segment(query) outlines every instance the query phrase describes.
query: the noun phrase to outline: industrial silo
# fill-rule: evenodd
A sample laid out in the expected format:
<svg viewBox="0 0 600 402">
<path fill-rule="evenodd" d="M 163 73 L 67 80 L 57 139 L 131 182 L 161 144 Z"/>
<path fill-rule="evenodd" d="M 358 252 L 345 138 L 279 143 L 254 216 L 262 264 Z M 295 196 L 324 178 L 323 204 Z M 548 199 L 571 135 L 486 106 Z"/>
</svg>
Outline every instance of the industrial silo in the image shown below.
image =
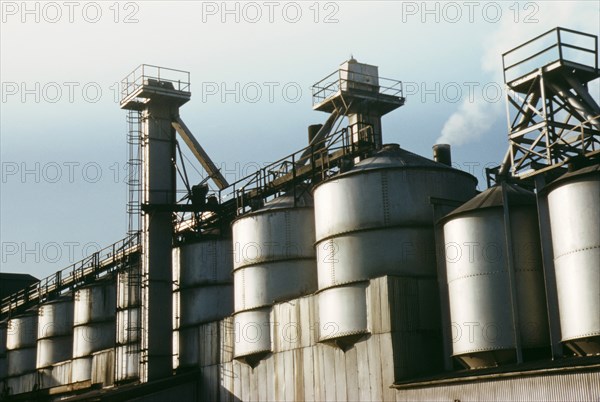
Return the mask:
<svg viewBox="0 0 600 402">
<path fill-rule="evenodd" d="M 8 376 L 17 376 L 35 371 L 36 367 L 38 322 L 38 317 L 37 308 L 27 312 L 8 321 L 6 346 L 8 363 L 7 372 Z"/>
<path fill-rule="evenodd" d="M 7 330 L 7 325 L 8 325 L 7 321 L 0 321 L 0 385 L 4 379 L 7 375 L 7 363 L 6 352 Z"/>
<path fill-rule="evenodd" d="M 129 268 L 119 273 L 117 279 L 117 301 L 116 324 L 115 373 L 115 382 L 120 383 L 138 379 L 140 372 L 140 351 L 141 329 L 141 278 L 138 264 L 133 263 Z M 172 311 L 164 313 L 170 315 Z"/>
<path fill-rule="evenodd" d="M 66 361 L 72 359 L 73 345 L 73 295 L 69 294 L 52 301 L 43 303 L 39 308 L 38 315 L 37 361 L 36 366 L 48 380 L 47 384 L 51 386 L 57 385 L 70 381 L 68 373 L 66 373 L 66 377 L 52 372 L 52 366 L 57 363 Z"/>
<path fill-rule="evenodd" d="M 464 201 L 475 195 L 476 180 L 473 176 L 444 164 L 432 161 L 402 149 L 396 143 L 385 146 L 372 157 L 362 160 L 349 170 L 319 184 L 314 191 L 316 231 L 316 248 L 318 269 L 320 340 L 335 344 L 343 348 L 353 343 L 369 331 L 365 294 L 369 279 L 387 275 L 392 275 L 416 278 L 423 277 L 436 278 L 435 246 L 431 197 Z"/>
<path fill-rule="evenodd" d="M 600 164 L 569 173 L 547 186 L 552 240 L 560 319 L 561 340 L 578 355 L 591 355 L 600 354 L 600 180 Z"/>
<path fill-rule="evenodd" d="M 233 266 L 232 241 L 217 235 L 205 234 L 195 241 L 187 241 L 174 248 L 173 255 L 174 278 L 178 281 L 178 288 L 176 294 L 176 307 L 179 324 L 174 338 L 178 344 L 176 351 L 179 357 L 179 366 L 183 368 L 197 365 L 200 357 L 199 344 L 199 326 L 208 322 L 219 320 L 230 315 L 233 311 L 233 284 L 231 273 Z"/>
<path fill-rule="evenodd" d="M 549 347 L 548 322 L 535 194 L 510 183 L 489 188 L 442 219 L 445 244 L 446 266 L 452 336 L 452 355 L 467 368 L 474 368 L 496 366 L 517 360 L 517 351 L 532 355 Z M 508 207 L 503 207 L 507 199 Z"/>
<path fill-rule="evenodd" d="M 78 382 L 92 379 L 92 367 L 93 353 L 115 347 L 116 313 L 116 292 L 115 277 L 112 276 L 108 279 L 100 280 L 92 285 L 88 285 L 77 290 L 74 296 L 74 322 L 72 376 L 72 382 Z"/>
<path fill-rule="evenodd" d="M 236 331 L 235 357 L 251 363 L 271 351 L 271 338 L 269 320 L 271 307 L 273 303 L 287 300 L 314 292 L 317 287 L 316 267 L 314 245 L 314 218 L 313 201 L 307 189 L 299 187 L 287 194 L 267 202 L 263 208 L 243 216 L 234 221 L 232 225 L 233 235 L 234 275 L 234 323 Z"/>
</svg>

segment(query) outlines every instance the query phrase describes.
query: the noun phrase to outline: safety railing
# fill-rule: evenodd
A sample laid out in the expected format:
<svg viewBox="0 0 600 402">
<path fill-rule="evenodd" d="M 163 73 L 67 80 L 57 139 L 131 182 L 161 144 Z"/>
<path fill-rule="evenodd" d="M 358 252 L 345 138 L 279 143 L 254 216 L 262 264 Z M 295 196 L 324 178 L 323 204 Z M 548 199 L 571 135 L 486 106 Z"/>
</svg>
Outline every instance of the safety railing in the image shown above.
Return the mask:
<svg viewBox="0 0 600 402">
<path fill-rule="evenodd" d="M 219 204 L 224 205 L 235 201 L 236 214 L 248 213 L 253 207 L 251 200 L 256 199 L 264 200 L 280 191 L 289 189 L 304 179 L 317 175 L 323 178 L 327 175 L 332 174 L 332 169 L 337 167 L 337 162 L 344 157 L 353 157 L 374 150 L 375 140 L 372 126 L 365 123 L 359 122 L 342 129 L 317 142 L 276 161 L 237 181 L 232 183 L 226 188 L 212 194 L 219 200 Z"/>
<path fill-rule="evenodd" d="M 85 258 L 13 294 L 2 299 L 0 311 L 1 317 L 18 309 L 22 309 L 45 300 L 51 294 L 58 294 L 67 289 L 72 289 L 99 275 L 114 268 L 116 263 L 139 250 L 140 239 L 139 232 L 100 250 Z"/>
<path fill-rule="evenodd" d="M 340 69 L 334 72 L 312 86 L 312 96 L 313 106 L 318 104 L 333 96 L 341 91 L 351 92 L 353 91 L 370 92 L 374 94 L 379 94 L 403 98 L 403 89 L 401 81 L 353 71 Z"/>
<path fill-rule="evenodd" d="M 125 77 L 121 82 L 121 101 L 127 98 L 138 90 L 141 86 L 161 86 L 162 88 L 185 92 L 190 92 L 190 73 L 185 71 L 145 64 L 142 64 Z"/>
<path fill-rule="evenodd" d="M 510 82 L 540 67 L 559 61 L 567 61 L 594 68 L 598 71 L 598 36 L 560 27 L 556 27 L 502 54 L 504 79 L 505 83 Z"/>
</svg>

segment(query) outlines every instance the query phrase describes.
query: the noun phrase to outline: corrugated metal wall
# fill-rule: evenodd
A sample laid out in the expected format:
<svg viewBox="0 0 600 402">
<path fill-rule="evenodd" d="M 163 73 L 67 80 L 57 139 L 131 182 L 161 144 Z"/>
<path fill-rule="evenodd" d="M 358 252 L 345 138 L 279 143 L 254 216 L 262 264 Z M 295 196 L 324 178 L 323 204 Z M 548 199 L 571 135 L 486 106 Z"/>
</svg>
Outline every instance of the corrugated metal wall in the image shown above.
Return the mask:
<svg viewBox="0 0 600 402">
<path fill-rule="evenodd" d="M 371 280 L 367 293 L 370 335 L 345 352 L 332 346 L 317 343 L 318 331 L 323 328 L 317 321 L 317 297 L 309 296 L 274 305 L 271 314 L 272 326 L 273 353 L 266 357 L 254 368 L 233 359 L 233 347 L 241 331 L 233 327 L 233 318 L 199 326 L 199 364 L 202 368 L 200 394 L 197 400 L 244 401 L 270 400 L 285 401 L 323 401 L 327 400 L 350 401 L 362 400 L 367 401 L 470 401 L 493 400 L 513 401 L 566 400 L 589 400 L 600 401 L 600 371 L 593 373 L 541 374 L 536 376 L 508 378 L 406 389 L 391 389 L 393 382 L 431 370 L 441 372 L 441 341 L 439 337 L 436 282 L 428 279 L 384 277 Z"/>
<path fill-rule="evenodd" d="M 423 389 L 397 390 L 396 395 L 396 401 L 443 401 L 478 402 L 483 400 L 488 401 L 513 401 L 517 402 L 536 401 L 554 401 L 558 402 L 571 401 L 600 401 L 600 370 L 584 373 L 544 374 L 528 377 L 491 380 L 480 382 L 427 387 Z"/>
<path fill-rule="evenodd" d="M 245 333 L 234 326 L 231 318 L 199 327 L 199 364 L 202 368 L 202 400 L 280 400 L 284 401 L 311 400 L 394 400 L 396 391 L 390 388 L 394 380 L 437 370 L 441 367 L 441 342 L 436 281 L 432 279 L 416 278 L 382 277 L 371 281 L 367 290 L 368 319 L 370 334 L 345 352 L 338 348 L 317 343 L 319 332 L 329 330 L 329 326 L 318 322 L 317 305 L 318 297 L 313 295 L 274 305 L 271 314 L 271 334 L 273 353 L 269 355 L 254 368 L 234 360 L 232 353 L 236 340 Z"/>
</svg>

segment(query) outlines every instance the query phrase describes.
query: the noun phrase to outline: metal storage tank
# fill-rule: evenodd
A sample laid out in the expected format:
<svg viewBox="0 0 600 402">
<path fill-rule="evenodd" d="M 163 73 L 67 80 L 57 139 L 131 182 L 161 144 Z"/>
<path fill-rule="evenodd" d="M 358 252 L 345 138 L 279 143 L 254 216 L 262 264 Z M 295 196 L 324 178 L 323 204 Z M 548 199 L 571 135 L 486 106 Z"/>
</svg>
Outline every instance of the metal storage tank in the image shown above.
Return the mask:
<svg viewBox="0 0 600 402">
<path fill-rule="evenodd" d="M 319 320 L 321 327 L 327 322 L 335 322 L 338 328 L 335 332 L 322 332 L 320 336 L 321 341 L 344 338 L 352 337 L 368 332 L 364 296 L 365 281 L 383 275 L 436 276 L 435 251 L 431 197 L 464 201 L 475 195 L 477 180 L 471 175 L 425 158 L 400 148 L 398 144 L 388 144 L 372 157 L 362 160 L 351 169 L 319 184 L 314 190 L 319 296 Z M 348 303 L 354 305 L 357 310 L 345 308 Z"/>
<path fill-rule="evenodd" d="M 561 340 L 578 355 L 593 355 L 600 354 L 600 177 L 600 165 L 594 165 L 565 175 L 547 187 L 552 240 L 560 319 Z"/>
<path fill-rule="evenodd" d="M 73 347 L 73 362 L 72 370 L 73 382 L 85 381 L 91 379 L 93 353 L 115 347 L 116 315 L 116 291 L 115 278 L 111 277 L 77 290 L 74 296 L 74 324 Z"/>
<path fill-rule="evenodd" d="M 542 261 L 535 194 L 514 185 L 504 184 L 486 190 L 442 219 L 446 251 L 446 266 L 452 333 L 452 355 L 468 368 L 488 367 L 516 361 L 518 345 L 523 350 L 549 347 L 550 343 Z M 508 200 L 510 231 L 507 238 L 504 210 L 504 198 Z M 510 270 L 513 263 L 514 275 Z M 514 286 L 510 283 L 514 277 Z"/>
<path fill-rule="evenodd" d="M 73 346 L 73 302 L 72 295 L 68 295 L 53 301 L 47 302 L 41 305 L 38 311 L 39 317 L 38 322 L 37 363 L 36 365 L 38 369 L 49 367 L 56 363 L 68 360 L 72 358 Z"/>
<path fill-rule="evenodd" d="M 7 371 L 8 376 L 17 376 L 36 370 L 38 319 L 37 308 L 19 316 L 8 320 L 6 345 L 8 366 Z"/>
<path fill-rule="evenodd" d="M 233 263 L 234 289 L 235 294 L 234 302 L 236 329 L 241 331 L 253 322 L 268 322 L 269 309 L 264 309 L 276 302 L 287 300 L 314 292 L 317 287 L 317 281 L 314 242 L 315 237 L 313 199 L 306 188 L 298 188 L 292 192 L 267 202 L 263 208 L 243 216 L 232 223 L 234 259 Z M 270 350 L 270 333 L 264 329 L 259 340 L 252 340 L 244 336 L 236 337 L 235 358 Z"/>
<path fill-rule="evenodd" d="M 234 313 L 234 329 L 235 333 L 234 346 L 234 358 L 241 360 L 254 367 L 264 356 L 271 352 L 271 330 L 270 325 L 271 307 L 265 307 L 256 309 Z"/>
<path fill-rule="evenodd" d="M 178 291 L 176 297 L 179 321 L 178 330 L 174 338 L 178 340 L 178 347 L 176 353 L 179 357 L 179 363 L 181 367 L 197 365 L 199 360 L 198 325 L 212 321 L 216 321 L 228 316 L 233 312 L 233 284 L 231 272 L 233 267 L 232 240 L 223 238 L 216 235 L 206 235 L 199 241 L 180 245 L 173 250 L 173 256 L 174 278 L 178 278 Z"/>
<path fill-rule="evenodd" d="M 8 325 L 7 321 L 0 321 L 0 383 L 7 375 L 7 363 L 6 352 L 7 330 L 7 325 Z"/>
<path fill-rule="evenodd" d="M 115 382 L 121 382 L 132 380 L 139 378 L 141 328 L 140 303 L 141 292 L 139 267 L 133 266 L 119 273 L 117 279 L 117 299 L 116 328 L 115 371 Z"/>
</svg>

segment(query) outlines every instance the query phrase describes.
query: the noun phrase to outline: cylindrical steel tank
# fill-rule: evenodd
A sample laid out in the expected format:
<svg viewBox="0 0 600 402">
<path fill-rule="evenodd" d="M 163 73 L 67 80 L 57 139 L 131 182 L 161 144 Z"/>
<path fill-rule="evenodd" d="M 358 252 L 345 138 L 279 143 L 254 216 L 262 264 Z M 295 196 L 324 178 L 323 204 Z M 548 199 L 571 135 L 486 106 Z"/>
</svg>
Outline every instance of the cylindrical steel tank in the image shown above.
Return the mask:
<svg viewBox="0 0 600 402">
<path fill-rule="evenodd" d="M 253 366 L 265 355 L 271 351 L 270 306 L 253 310 L 239 312 L 234 315 L 234 323 L 235 337 L 234 354 L 236 358 L 245 362 Z"/>
<path fill-rule="evenodd" d="M 368 332 L 367 327 L 367 314 L 366 291 L 369 282 L 360 282 L 349 285 L 331 288 L 319 294 L 319 340 L 325 342 L 333 340 L 335 344 L 343 349 L 347 346 L 351 345 L 359 337 Z M 347 337 L 347 342 L 340 341 Z"/>
<path fill-rule="evenodd" d="M 311 293 L 315 290 L 317 285 L 314 243 L 314 215 L 312 198 L 305 189 L 303 194 L 294 201 L 294 195 L 285 195 L 265 204 L 260 210 L 241 217 L 232 224 L 233 233 L 235 302 L 235 311 L 241 311 L 270 305 L 274 302 L 286 300 Z"/>
<path fill-rule="evenodd" d="M 117 345 L 115 352 L 116 377 L 115 382 L 125 382 L 135 380 L 139 378 L 140 354 L 140 347 L 139 343 L 130 343 L 130 344 Z"/>
<path fill-rule="evenodd" d="M 0 321 L 0 384 L 7 375 L 7 362 L 6 353 L 7 331 L 7 325 L 8 325 L 7 321 Z"/>
<path fill-rule="evenodd" d="M 339 306 L 349 302 L 349 294 L 358 296 L 364 293 L 364 284 L 359 283 L 383 275 L 436 276 L 435 251 L 431 197 L 464 201 L 475 195 L 477 180 L 471 175 L 406 151 L 395 144 L 388 144 L 372 157 L 362 160 L 351 169 L 320 184 L 314 189 L 320 318 L 322 323 L 337 315 L 338 335 L 320 336 L 323 341 L 368 332 L 366 318 L 351 310 L 339 311 Z M 351 302 L 359 307 L 366 303 L 362 300 Z M 355 288 L 341 291 L 340 286 Z"/>
<path fill-rule="evenodd" d="M 7 371 L 8 376 L 16 376 L 36 370 L 38 314 L 36 309 L 14 318 L 8 320 L 6 345 L 8 366 Z"/>
<path fill-rule="evenodd" d="M 42 304 L 39 308 L 37 354 L 37 368 L 46 368 L 56 363 L 68 360 L 72 358 L 73 346 L 73 302 L 72 295 L 68 295 L 53 301 Z"/>
<path fill-rule="evenodd" d="M 549 347 L 548 323 L 535 194 L 514 185 L 507 184 L 489 188 L 442 219 L 446 251 L 446 267 L 451 320 L 453 356 L 468 368 L 488 367 L 510 362 L 516 359 L 517 336 L 520 340 L 521 350 Z M 504 211 L 504 197 L 508 199 L 511 251 L 507 250 L 507 241 Z M 511 292 L 511 276 L 508 258 L 512 254 L 514 267 L 514 288 Z M 516 300 L 511 296 L 514 290 Z M 519 322 L 516 330 L 514 322 Z"/>
<path fill-rule="evenodd" d="M 257 314 L 264 318 L 270 309 L 262 309 L 270 306 L 275 302 L 287 300 L 314 292 L 317 288 L 317 282 L 314 243 L 314 214 L 312 197 L 306 188 L 297 188 L 296 190 L 269 202 L 259 210 L 239 218 L 232 223 L 234 259 L 233 264 L 234 287 L 235 291 L 234 304 L 237 322 L 248 324 L 247 317 Z M 249 341 L 247 337 L 241 336 L 236 338 L 235 355 L 237 359 L 255 350 L 266 348 L 266 341 L 268 337 L 264 335 L 257 341 Z M 257 310 L 253 313 L 239 314 L 250 310 Z"/>
<path fill-rule="evenodd" d="M 199 354 L 198 325 L 212 321 L 216 321 L 228 316 L 233 312 L 233 282 L 231 274 L 233 266 L 232 241 L 216 235 L 212 236 L 208 235 L 198 241 L 183 244 L 173 250 L 173 266 L 175 271 L 174 276 L 178 281 L 178 286 L 175 304 L 178 309 L 179 320 L 177 330 L 178 347 L 179 363 L 181 367 L 197 365 Z"/>
<path fill-rule="evenodd" d="M 558 298 L 562 342 L 579 355 L 591 355 L 600 354 L 600 173 L 600 164 L 569 173 L 549 185 L 547 189 Z"/>
<path fill-rule="evenodd" d="M 133 380 L 139 378 L 140 347 L 141 335 L 141 319 L 140 312 L 141 290 L 141 279 L 138 265 L 134 265 L 119 273 L 117 279 L 117 301 L 116 324 L 116 338 L 115 363 L 116 367 L 115 374 L 115 379 L 116 383 Z"/>
<path fill-rule="evenodd" d="M 72 374 L 73 382 L 89 380 L 92 374 L 92 353 L 107 349 L 114 348 L 115 344 L 116 318 L 116 285 L 113 277 L 79 289 L 74 294 L 74 328 Z"/>
</svg>

